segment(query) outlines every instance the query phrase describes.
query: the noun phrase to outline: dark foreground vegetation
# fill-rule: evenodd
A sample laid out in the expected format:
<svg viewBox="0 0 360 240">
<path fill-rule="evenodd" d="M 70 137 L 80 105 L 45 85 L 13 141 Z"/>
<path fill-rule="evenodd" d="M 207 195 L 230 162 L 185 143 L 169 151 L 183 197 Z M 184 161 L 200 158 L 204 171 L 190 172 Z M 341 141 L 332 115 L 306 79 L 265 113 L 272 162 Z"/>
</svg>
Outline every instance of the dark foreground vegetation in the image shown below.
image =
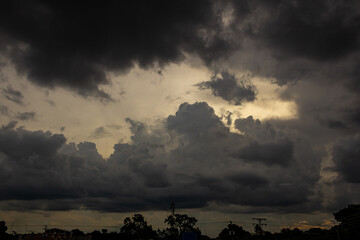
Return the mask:
<svg viewBox="0 0 360 240">
<path fill-rule="evenodd" d="M 7 233 L 8 229 L 4 221 L 0 221 L 0 240 L 151 240 L 206 240 L 211 238 L 201 233 L 200 229 L 196 226 L 197 220 L 184 214 L 176 214 L 168 216 L 165 220 L 168 227 L 162 230 L 155 230 L 149 225 L 141 214 L 136 214 L 131 217 L 124 218 L 124 223 L 119 232 L 109 232 L 105 229 L 97 230 L 87 234 L 77 229 L 69 231 L 58 229 L 47 229 L 44 233 L 18 234 L 14 232 L 11 234 Z M 246 231 L 240 226 L 231 223 L 221 231 L 216 239 L 223 240 L 245 240 L 249 239 L 256 240 L 329 240 L 356 240 L 360 239 L 360 205 L 349 205 L 333 214 L 339 224 L 329 229 L 312 228 L 306 231 L 302 231 L 297 228 L 293 229 L 286 228 L 277 233 L 271 233 L 263 230 L 262 225 L 255 225 L 253 233 Z"/>
</svg>

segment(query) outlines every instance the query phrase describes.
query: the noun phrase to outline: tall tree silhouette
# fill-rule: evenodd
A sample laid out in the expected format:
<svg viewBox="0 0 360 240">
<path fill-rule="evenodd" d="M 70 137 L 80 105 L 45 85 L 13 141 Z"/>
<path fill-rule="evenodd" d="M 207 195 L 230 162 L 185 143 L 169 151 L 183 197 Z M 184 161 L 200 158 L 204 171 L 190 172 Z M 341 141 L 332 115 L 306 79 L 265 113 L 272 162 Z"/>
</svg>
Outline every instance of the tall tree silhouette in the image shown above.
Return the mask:
<svg viewBox="0 0 360 240">
<path fill-rule="evenodd" d="M 136 240 L 145 240 L 155 239 L 157 236 L 156 232 L 152 229 L 152 226 L 147 223 L 144 218 L 141 214 L 134 214 L 133 218 L 128 217 L 124 219 L 124 226 L 120 228 L 120 233 L 125 239 Z"/>
<path fill-rule="evenodd" d="M 201 232 L 199 228 L 195 226 L 198 220 L 194 217 L 189 217 L 188 215 L 184 214 L 175 214 L 167 217 L 164 222 L 168 224 L 170 228 L 167 228 L 164 230 L 160 232 L 161 238 L 171 240 L 181 239 L 183 233 L 188 232 L 192 232 L 197 233 L 200 237 L 201 233 Z"/>
<path fill-rule="evenodd" d="M 360 204 L 351 204 L 344 208 L 333 214 L 335 218 L 340 224 L 337 230 L 339 231 L 340 229 L 340 234 L 342 235 L 342 239 L 360 239 Z"/>
<path fill-rule="evenodd" d="M 7 229 L 6 222 L 4 221 L 0 221 L 0 236 L 3 235 L 5 235 L 8 228 Z"/>
<path fill-rule="evenodd" d="M 230 223 L 230 224 L 220 232 L 218 238 L 222 240 L 234 240 L 251 239 L 251 234 L 243 229 L 242 227 L 235 224 Z"/>
</svg>

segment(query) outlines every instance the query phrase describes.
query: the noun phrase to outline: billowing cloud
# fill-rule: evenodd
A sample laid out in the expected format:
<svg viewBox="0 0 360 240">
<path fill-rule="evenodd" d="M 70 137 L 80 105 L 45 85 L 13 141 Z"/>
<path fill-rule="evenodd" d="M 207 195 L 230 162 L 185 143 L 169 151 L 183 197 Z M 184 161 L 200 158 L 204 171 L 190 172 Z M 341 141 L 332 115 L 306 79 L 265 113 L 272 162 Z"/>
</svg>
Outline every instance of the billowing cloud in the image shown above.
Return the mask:
<svg viewBox="0 0 360 240">
<path fill-rule="evenodd" d="M 1 37 L 0 50 L 16 67 L 18 72 L 25 73 L 32 82 L 52 88 L 59 86 L 70 88 L 85 96 L 94 96 L 108 101 L 112 98 L 101 89 L 101 85 L 110 83 L 108 72 L 126 72 L 136 65 L 144 68 L 161 67 L 184 60 L 184 53 L 194 54 L 200 57 L 206 65 L 215 68 L 222 67 L 224 58 L 233 57 L 239 67 L 261 75 L 274 77 L 280 85 L 306 78 L 310 75 L 318 76 L 319 70 L 332 79 L 337 79 L 333 72 L 345 71 L 348 78 L 357 79 L 359 51 L 359 19 L 360 7 L 357 1 L 333 1 L 325 0 L 314 3 L 310 1 L 272 2 L 264 1 L 250 2 L 246 0 L 236 1 L 183 1 L 170 4 L 166 1 L 157 1 L 151 4 L 146 1 L 138 1 L 134 3 L 102 3 L 72 4 L 71 9 L 64 3 L 53 3 L 34 0 L 26 4 L 7 3 L 1 12 L 0 31 Z M 203 86 L 213 90 L 217 95 L 224 97 L 223 92 L 225 88 L 213 81 Z M 350 64 L 339 64 L 340 61 L 349 61 Z M 350 80 L 352 87 L 359 85 Z"/>
<path fill-rule="evenodd" d="M 355 1 L 335 1 L 324 0 L 315 2 L 307 1 L 271 1 L 259 1 L 248 4 L 251 14 L 241 15 L 232 14 L 237 27 L 234 35 L 242 39 L 242 47 L 231 55 L 229 63 L 232 68 L 245 70 L 266 77 L 272 77 L 275 82 L 281 85 L 303 81 L 338 83 L 340 78 L 342 84 L 352 90 L 358 91 L 359 81 L 358 74 L 360 53 L 359 48 L 360 23 L 359 19 L 360 13 L 360 4 Z M 234 8 L 243 8 L 242 1 L 233 3 Z"/>
<path fill-rule="evenodd" d="M 271 164 L 288 165 L 292 159 L 293 151 L 293 144 L 289 141 L 285 139 L 277 142 L 263 143 L 253 142 L 238 151 L 240 152 L 234 156 L 251 161 L 259 161 L 265 164 Z"/>
<path fill-rule="evenodd" d="M 216 74 L 212 76 L 210 81 L 202 82 L 196 85 L 202 90 L 207 89 L 211 89 L 214 96 L 218 96 L 222 98 L 232 104 L 236 105 L 240 105 L 244 102 L 248 101 L 249 102 L 254 101 L 256 96 L 256 87 L 250 83 L 249 79 L 239 79 L 241 80 L 236 79 L 235 75 L 231 75 L 228 71 L 223 71 L 222 73 Z"/>
<path fill-rule="evenodd" d="M 156 71 L 161 75 L 166 65 L 183 61 L 200 64 L 196 57 L 213 73 L 221 69 L 230 69 L 213 76 L 210 80 L 196 80 L 201 89 L 211 90 L 212 94 L 235 106 L 223 105 L 220 111 L 226 114 L 219 118 L 207 103 L 181 104 L 177 112 L 150 125 L 135 119 L 137 115 L 130 113 L 125 121 L 129 126 L 131 134 L 129 143 L 124 143 L 123 122 L 95 121 L 91 127 L 92 135 L 97 141 L 111 131 L 119 131 L 122 140 L 115 145 L 112 153 L 106 160 L 99 154 L 94 143 L 84 142 L 77 144 L 67 142 L 65 136 L 42 131 L 29 131 L 24 127 L 16 128 L 17 113 L 31 113 L 32 109 L 26 109 L 25 94 L 30 106 L 34 87 L 12 83 L 11 73 L 2 81 L 1 94 L 8 106 L 0 105 L 0 113 L 9 123 L 0 130 L 0 191 L 6 193 L 0 202 L 1 209 L 92 209 L 106 211 L 123 211 L 167 208 L 169 201 L 175 200 L 178 207 L 193 207 L 215 206 L 223 210 L 229 206 L 241 206 L 252 211 L 282 211 L 293 212 L 340 208 L 343 204 L 359 201 L 358 152 L 360 123 L 359 72 L 360 53 L 359 44 L 360 7 L 358 1 L 246 1 L 151 1 L 74 4 L 43 2 L 35 0 L 26 3 L 7 2 L 0 10 L 0 45 L 1 57 L 34 84 L 55 89 L 62 87 L 70 89 L 86 97 L 90 96 L 109 101 L 112 97 L 102 90 L 102 85 L 110 83 L 112 74 L 126 73 L 135 66 Z M 295 106 L 293 119 L 260 119 L 242 114 L 240 109 L 263 103 L 265 108 L 271 103 L 283 100 L 290 102 Z M 169 106 L 180 99 L 199 100 L 198 91 L 188 91 L 189 98 L 174 92 L 166 93 Z M 47 102 L 62 110 L 62 94 L 60 90 Z M 58 119 L 54 128 L 63 131 L 73 126 Z M 252 75 L 257 88 L 243 76 L 244 72 Z M 130 99 L 132 90 L 142 87 L 141 80 L 132 89 L 125 89 Z M 27 129 L 36 129 L 35 121 L 26 121 Z M 151 119 L 159 113 L 146 111 Z M 144 98 L 133 100 L 136 104 Z M 118 108 L 123 103 L 114 102 Z M 161 109 L 162 115 L 169 109 Z M 150 102 L 147 106 L 158 106 Z M 228 72 L 234 72 L 239 79 Z M 74 122 L 82 121 L 80 116 Z"/>
<path fill-rule="evenodd" d="M 245 134 L 234 133 L 230 131 L 207 103 L 183 103 L 175 115 L 171 115 L 157 128 L 150 127 L 143 123 L 128 119 L 132 136 L 132 143 L 119 143 L 114 146 L 114 153 L 106 160 L 98 153 L 94 143 L 84 142 L 79 144 L 67 143 L 64 135 L 38 131 L 33 132 L 13 126 L 0 129 L 0 148 L 1 174 L 0 189 L 4 193 L 0 206 L 16 210 L 14 202 L 22 202 L 29 209 L 76 209 L 83 207 L 90 209 L 106 211 L 121 211 L 155 209 L 164 209 L 172 198 L 177 202 L 178 207 L 204 207 L 211 203 L 246 205 L 256 207 L 277 209 L 290 208 L 305 211 L 310 211 L 312 189 L 318 177 L 310 178 L 308 173 L 301 171 L 307 163 L 302 160 L 301 145 L 296 144 L 300 137 L 289 134 L 282 141 L 267 132 L 253 134 L 254 128 L 264 128 L 261 122 L 241 129 L 241 120 L 237 121 L 237 125 Z M 272 127 L 277 134 L 282 130 Z M 258 142 L 255 148 L 253 142 Z"/>
<path fill-rule="evenodd" d="M 126 72 L 136 64 L 143 68 L 148 68 L 156 66 L 162 67 L 169 63 L 178 62 L 184 59 L 184 52 L 194 53 L 200 56 L 208 65 L 214 60 L 227 54 L 233 45 L 226 34 L 218 34 L 223 32 L 223 17 L 220 13 L 222 4 L 210 0 L 169 2 L 160 0 L 153 2 L 143 1 L 129 2 L 85 3 L 76 3 L 72 4 L 44 2 L 35 0 L 25 4 L 17 4 L 9 1 L 2 9 L 7 9 L 0 12 L 0 32 L 2 40 L 0 44 L 0 50 L 9 57 L 19 72 L 25 73 L 32 82 L 52 88 L 58 86 L 70 88 L 85 96 L 91 95 L 105 100 L 111 97 L 100 89 L 100 85 L 109 83 L 108 71 L 121 72 Z"/>
</svg>

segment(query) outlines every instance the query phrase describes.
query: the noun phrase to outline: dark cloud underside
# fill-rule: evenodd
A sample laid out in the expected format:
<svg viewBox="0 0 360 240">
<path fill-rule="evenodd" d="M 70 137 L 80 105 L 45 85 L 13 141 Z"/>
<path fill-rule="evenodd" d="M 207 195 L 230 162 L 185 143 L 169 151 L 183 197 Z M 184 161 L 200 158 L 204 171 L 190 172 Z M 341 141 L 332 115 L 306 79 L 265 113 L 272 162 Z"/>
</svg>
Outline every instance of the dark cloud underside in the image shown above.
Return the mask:
<svg viewBox="0 0 360 240">
<path fill-rule="evenodd" d="M 135 1 L 127 2 L 109 1 L 100 3 L 91 1 L 86 2 L 48 1 L 34 0 L 30 1 L 6 1 L 0 11 L 0 51 L 14 63 L 18 71 L 26 74 L 31 81 L 43 86 L 51 87 L 60 86 L 70 88 L 85 96 L 95 96 L 101 99 L 110 100 L 111 96 L 101 90 L 101 85 L 109 83 L 108 71 L 127 72 L 136 64 L 143 68 L 160 67 L 183 60 L 185 52 L 199 56 L 207 66 L 222 69 L 223 59 L 237 53 L 241 56 L 235 59 L 240 66 L 257 74 L 274 77 L 277 83 L 284 84 L 315 76 L 321 79 L 338 79 L 340 75 L 333 72 L 342 72 L 341 76 L 350 88 L 357 89 L 359 62 L 360 7 L 358 1 L 280 1 L 212 1 L 208 0 L 190 1 Z M 233 81 L 228 80 L 220 82 L 214 80 L 203 83 L 202 87 L 212 89 L 214 94 L 239 105 L 243 100 L 252 100 L 253 90 L 247 86 L 236 86 L 231 92 L 228 87 L 234 85 Z M 346 66 L 338 63 L 345 60 L 350 62 Z M 319 71 L 323 72 L 322 77 L 318 75 Z"/>
<path fill-rule="evenodd" d="M 360 183 L 360 177 L 359 173 L 360 165 L 360 136 L 358 135 L 352 137 L 342 138 L 337 141 L 333 148 L 333 160 L 335 164 L 336 168 L 346 181 L 354 183 Z"/>
<path fill-rule="evenodd" d="M 124 211 L 154 209 L 166 209 L 171 198 L 177 202 L 178 207 L 203 207 L 212 202 L 224 204 L 243 204 L 255 207 L 278 209 L 292 208 L 299 212 L 312 210 L 308 206 L 312 188 L 318 177 L 309 178 L 307 173 L 300 171 L 305 164 L 298 153 L 299 146 L 295 144 L 296 140 L 302 137 L 289 135 L 285 141 L 267 132 L 268 127 L 259 122 L 252 127 L 248 126 L 243 135 L 231 132 L 214 113 L 213 109 L 205 103 L 183 103 L 175 114 L 168 117 L 165 125 L 158 129 L 150 129 L 147 125 L 127 118 L 132 134 L 132 144 L 119 143 L 115 145 L 113 154 L 105 161 L 99 154 L 94 143 L 84 142 L 79 144 L 67 143 L 63 135 L 40 131 L 28 131 L 22 128 L 15 129 L 15 123 L 0 130 L 0 191 L 6 193 L 1 195 L 1 208 L 20 210 L 12 202 L 21 202 L 20 206 L 26 205 L 28 209 L 62 210 L 84 208 L 105 211 Z M 309 164 L 316 164 L 314 158 Z M 259 142 L 255 145 L 251 144 L 255 141 Z M 242 125 L 239 120 L 236 125 Z M 259 131 L 259 127 L 266 130 Z M 273 131 L 280 131 L 273 127 Z"/>
<path fill-rule="evenodd" d="M 86 208 L 104 211 L 125 211 L 167 208 L 170 201 L 174 199 L 179 207 L 200 207 L 225 204 L 245 205 L 265 211 L 311 211 L 359 201 L 359 180 L 360 74 L 360 1 L 305 0 L 285 1 L 214 1 L 208 0 L 190 1 L 133 1 L 79 2 L 30 0 L 26 1 L 7 1 L 0 7 L 0 55 L 35 84 L 51 88 L 66 87 L 84 96 L 93 96 L 105 100 L 111 100 L 111 96 L 101 90 L 101 85 L 110 83 L 109 72 L 126 73 L 136 65 L 144 69 L 161 68 L 170 63 L 179 63 L 185 59 L 185 54 L 198 55 L 212 72 L 223 68 L 269 78 L 278 85 L 287 85 L 278 92 L 281 99 L 296 103 L 297 119 L 269 119 L 261 121 L 250 116 L 237 119 L 230 113 L 223 117 L 227 122 L 227 127 L 207 103 L 181 104 L 177 112 L 161 120 L 162 124 L 154 128 L 130 118 L 126 119 L 131 131 L 131 143 L 114 144 L 114 153 L 106 160 L 98 153 L 94 143 L 88 142 L 77 144 L 66 142 L 65 136 L 42 131 L 30 131 L 16 127 L 15 119 L 24 121 L 34 119 L 35 113 L 28 110 L 11 110 L 10 104 L 26 107 L 23 92 L 8 85 L 0 90 L 6 105 L 0 105 L 0 114 L 12 121 L 0 130 L 0 201 L 1 209 L 40 209 L 61 210 Z M 196 85 L 207 90 L 231 104 L 238 105 L 256 100 L 256 87 L 243 79 L 237 79 L 226 71 Z M 118 125 L 105 125 L 93 130 L 92 138 L 106 137 L 111 129 L 120 129 Z M 321 168 L 329 158 L 335 166 L 326 170 Z M 332 171 L 334 178 L 326 179 L 325 171 Z M 230 132 L 230 125 L 242 133 Z M 9 79 L 3 79 L 3 84 L 8 84 Z"/>
<path fill-rule="evenodd" d="M 181 61 L 184 57 L 183 51 L 197 54 L 208 64 L 227 53 L 231 47 L 231 43 L 225 40 L 225 36 L 213 34 L 215 32 L 221 32 L 222 18 L 217 12 L 218 1 L 203 0 L 197 1 L 131 1 L 123 2 L 115 1 L 99 2 L 89 1 L 85 2 L 49 1 L 34 1 L 8 1 L 4 3 L 0 11 L 0 50 L 7 55 L 14 64 L 19 72 L 26 73 L 30 80 L 40 85 L 49 87 L 62 86 L 71 88 L 83 95 L 93 95 L 105 99 L 111 97 L 99 89 L 100 85 L 110 82 L 105 71 L 126 72 L 136 64 L 143 68 L 147 68 L 157 65 L 161 67 L 169 63 Z"/>
<path fill-rule="evenodd" d="M 231 75 L 228 71 L 224 71 L 219 74 L 216 74 L 212 76 L 210 81 L 202 82 L 196 85 L 202 90 L 207 89 L 211 89 L 214 96 L 218 96 L 229 102 L 231 104 L 240 105 L 244 102 L 249 102 L 254 101 L 257 93 L 255 85 L 252 85 L 248 79 L 241 79 L 239 80 L 235 78 L 235 75 Z"/>
</svg>

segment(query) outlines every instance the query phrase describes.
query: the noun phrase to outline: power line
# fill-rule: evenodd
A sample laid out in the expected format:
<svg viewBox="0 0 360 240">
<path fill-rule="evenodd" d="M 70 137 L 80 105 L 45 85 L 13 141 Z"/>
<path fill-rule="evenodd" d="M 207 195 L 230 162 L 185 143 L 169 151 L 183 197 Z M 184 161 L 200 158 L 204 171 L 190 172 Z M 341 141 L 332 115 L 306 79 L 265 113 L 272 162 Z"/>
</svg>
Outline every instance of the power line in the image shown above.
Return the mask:
<svg viewBox="0 0 360 240">
<path fill-rule="evenodd" d="M 264 218 L 251 218 L 254 220 L 258 221 L 258 223 L 253 223 L 253 226 L 255 226 L 255 231 L 258 231 L 258 234 L 262 235 L 263 233 L 263 228 L 261 227 L 268 225 L 264 223 L 262 223 L 262 221 L 266 221 L 268 219 Z"/>
</svg>

